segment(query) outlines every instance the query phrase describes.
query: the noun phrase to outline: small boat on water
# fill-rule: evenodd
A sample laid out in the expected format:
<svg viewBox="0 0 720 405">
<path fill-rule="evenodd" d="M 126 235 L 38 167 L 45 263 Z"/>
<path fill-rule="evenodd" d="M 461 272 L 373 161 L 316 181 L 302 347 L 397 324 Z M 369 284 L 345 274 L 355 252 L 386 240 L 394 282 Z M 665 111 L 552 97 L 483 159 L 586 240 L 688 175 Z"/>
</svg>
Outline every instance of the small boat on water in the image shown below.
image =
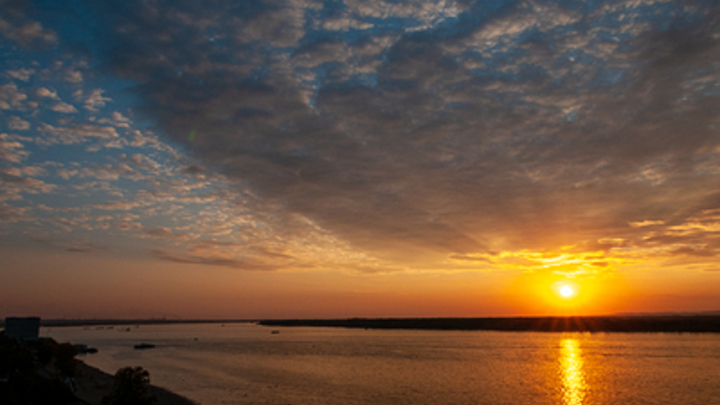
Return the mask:
<svg viewBox="0 0 720 405">
<path fill-rule="evenodd" d="M 140 344 L 134 345 L 134 349 L 148 349 L 155 348 L 155 345 L 153 344 L 142 343 Z"/>
<path fill-rule="evenodd" d="M 278 330 L 273 330 L 272 329 L 271 334 L 278 334 L 281 332 Z"/>
<path fill-rule="evenodd" d="M 93 354 L 98 352 L 98 349 L 91 347 L 86 346 L 88 345 L 82 344 L 75 344 L 74 347 L 75 347 L 78 354 Z"/>
</svg>

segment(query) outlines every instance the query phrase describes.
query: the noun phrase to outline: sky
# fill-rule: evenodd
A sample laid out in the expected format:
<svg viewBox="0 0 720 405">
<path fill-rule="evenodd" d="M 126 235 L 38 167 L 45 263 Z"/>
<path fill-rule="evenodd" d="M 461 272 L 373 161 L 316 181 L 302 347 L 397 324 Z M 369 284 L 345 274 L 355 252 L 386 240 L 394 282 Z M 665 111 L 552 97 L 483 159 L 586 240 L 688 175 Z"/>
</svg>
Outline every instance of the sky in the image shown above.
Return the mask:
<svg viewBox="0 0 720 405">
<path fill-rule="evenodd" d="M 586 315 L 638 312 L 685 312 L 720 310 L 720 8 L 711 0 L 522 1 L 508 0 L 238 0 L 106 0 L 0 0 L 0 316 L 36 315 L 48 318 L 283 318 Z M 570 298 L 558 293 L 566 285 L 573 289 Z"/>
</svg>

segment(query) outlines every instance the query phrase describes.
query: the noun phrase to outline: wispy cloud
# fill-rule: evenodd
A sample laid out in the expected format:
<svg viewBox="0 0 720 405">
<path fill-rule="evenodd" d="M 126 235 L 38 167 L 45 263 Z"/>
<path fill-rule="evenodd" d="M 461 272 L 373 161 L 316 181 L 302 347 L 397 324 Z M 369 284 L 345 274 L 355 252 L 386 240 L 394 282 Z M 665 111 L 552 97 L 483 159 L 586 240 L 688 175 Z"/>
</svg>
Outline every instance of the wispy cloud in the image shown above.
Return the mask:
<svg viewBox="0 0 720 405">
<path fill-rule="evenodd" d="M 279 266 L 226 257 L 219 255 L 208 255 L 204 256 L 192 255 L 179 255 L 160 250 L 154 250 L 153 253 L 157 258 L 164 260 L 178 263 L 202 265 L 219 266 L 251 271 L 271 271 L 278 270 Z"/>
<path fill-rule="evenodd" d="M 44 29 L 40 23 L 26 18 L 22 10 L 15 7 L 4 7 L 3 11 L 0 15 L 0 33 L 6 38 L 14 41 L 26 48 L 42 48 L 54 45 L 57 41 L 57 35 L 53 30 Z"/>
<path fill-rule="evenodd" d="M 27 121 L 23 120 L 20 118 L 15 116 L 11 116 L 8 124 L 8 128 L 11 130 L 15 130 L 24 131 L 30 129 L 30 123 Z"/>
<path fill-rule="evenodd" d="M 7 134 L 0 134 L 0 160 L 3 161 L 13 163 L 19 163 L 29 155 L 28 151 L 24 150 L 24 145 L 20 142 L 17 141 L 17 137 L 11 136 Z"/>
<path fill-rule="evenodd" d="M 50 107 L 50 110 L 57 112 L 66 113 L 75 113 L 78 111 L 73 105 L 63 102 L 59 102 Z"/>
<path fill-rule="evenodd" d="M 85 142 L 91 139 L 108 139 L 119 138 L 116 130 L 112 127 L 96 125 L 88 123 L 79 124 L 68 127 L 56 127 L 48 124 L 42 123 L 38 129 L 46 136 L 36 142 L 47 144 L 76 144 Z"/>
<path fill-rule="evenodd" d="M 36 92 L 37 96 L 45 98 L 58 99 L 57 93 L 48 89 L 44 87 L 39 87 Z"/>
<path fill-rule="evenodd" d="M 113 100 L 107 97 L 103 97 L 104 90 L 100 89 L 93 89 L 90 94 L 84 97 L 85 109 L 95 112 L 104 107 L 105 107 L 106 103 Z M 77 98 L 83 98 L 82 93 L 75 93 Z"/>
<path fill-rule="evenodd" d="M 30 78 L 35 72 L 35 70 L 33 69 L 26 69 L 20 68 L 22 69 L 14 70 L 7 70 L 6 69 L 5 74 L 14 79 L 15 79 L 27 82 Z"/>
<path fill-rule="evenodd" d="M 15 83 L 7 83 L 7 84 L 0 86 L 0 109 L 7 110 L 23 110 L 26 108 L 25 103 L 27 99 L 27 95 L 19 90 Z"/>
</svg>

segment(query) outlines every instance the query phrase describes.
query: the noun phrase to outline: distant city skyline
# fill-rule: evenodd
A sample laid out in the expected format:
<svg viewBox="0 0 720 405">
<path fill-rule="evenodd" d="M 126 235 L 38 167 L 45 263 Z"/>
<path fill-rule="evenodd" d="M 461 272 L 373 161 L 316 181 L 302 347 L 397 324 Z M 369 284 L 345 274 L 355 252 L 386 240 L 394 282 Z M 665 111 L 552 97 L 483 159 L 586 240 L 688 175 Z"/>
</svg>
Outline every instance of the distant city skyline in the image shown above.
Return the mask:
<svg viewBox="0 0 720 405">
<path fill-rule="evenodd" d="M 615 1 L 319 0 L 173 1 L 3 0 L 0 9 L 0 316 L 40 316 L 44 318 L 274 318 L 595 315 L 625 312 L 720 311 L 720 10 L 714 1 L 619 0 Z"/>
</svg>

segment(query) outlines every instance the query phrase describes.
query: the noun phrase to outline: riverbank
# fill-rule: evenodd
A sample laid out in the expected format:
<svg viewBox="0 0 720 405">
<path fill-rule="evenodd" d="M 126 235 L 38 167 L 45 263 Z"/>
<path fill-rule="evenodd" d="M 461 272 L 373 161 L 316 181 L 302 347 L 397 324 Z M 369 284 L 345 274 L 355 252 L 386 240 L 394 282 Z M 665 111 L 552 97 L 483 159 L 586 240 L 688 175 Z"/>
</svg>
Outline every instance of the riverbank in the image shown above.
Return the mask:
<svg viewBox="0 0 720 405">
<path fill-rule="evenodd" d="M 86 404 L 93 405 L 101 405 L 102 398 L 111 392 L 113 385 L 114 377 L 94 367 L 88 365 L 78 360 L 75 380 L 76 396 Z M 199 405 L 198 403 L 163 388 L 152 385 L 148 388 L 149 395 L 156 397 L 157 401 L 154 405 Z"/>
<path fill-rule="evenodd" d="M 606 316 L 602 317 L 538 317 L 516 318 L 402 318 L 371 319 L 367 318 L 302 320 L 266 320 L 258 323 L 265 326 L 304 327 L 332 327 L 378 329 L 454 330 L 520 331 L 541 332 L 605 332 L 638 333 L 668 332 L 673 333 L 720 333 L 720 316 Z"/>
</svg>

